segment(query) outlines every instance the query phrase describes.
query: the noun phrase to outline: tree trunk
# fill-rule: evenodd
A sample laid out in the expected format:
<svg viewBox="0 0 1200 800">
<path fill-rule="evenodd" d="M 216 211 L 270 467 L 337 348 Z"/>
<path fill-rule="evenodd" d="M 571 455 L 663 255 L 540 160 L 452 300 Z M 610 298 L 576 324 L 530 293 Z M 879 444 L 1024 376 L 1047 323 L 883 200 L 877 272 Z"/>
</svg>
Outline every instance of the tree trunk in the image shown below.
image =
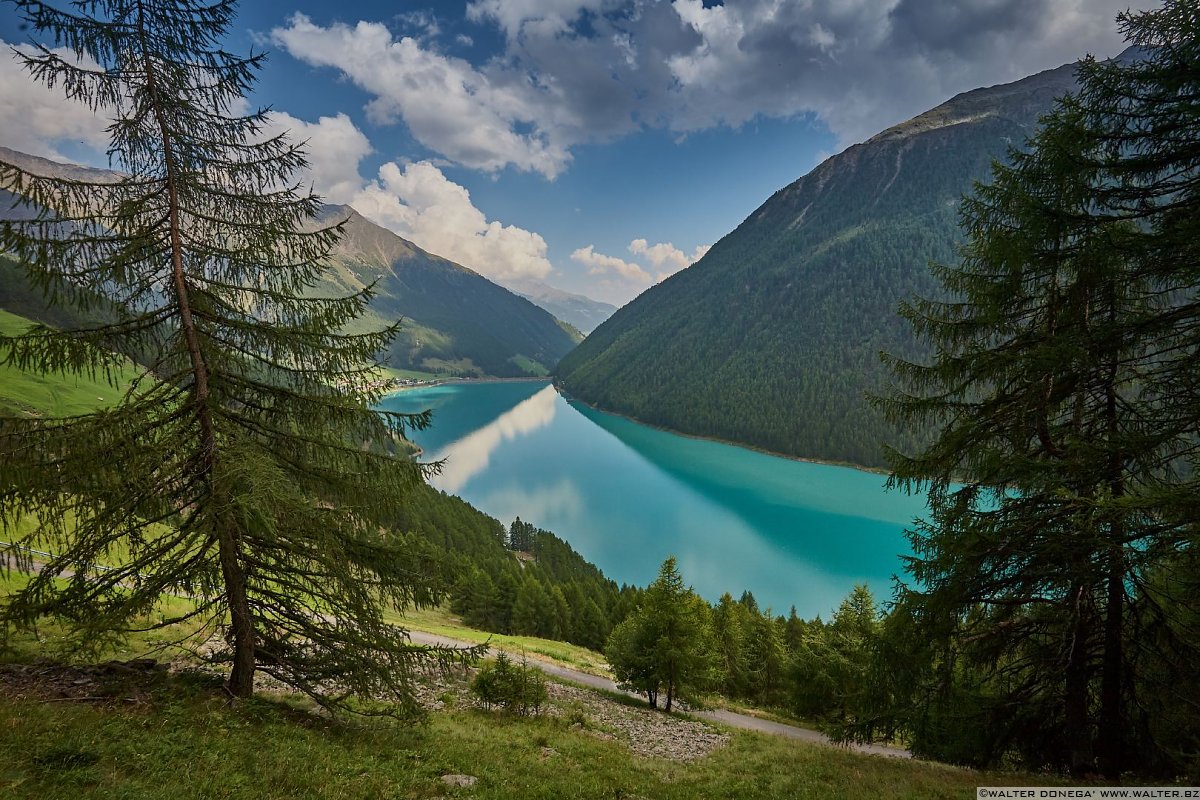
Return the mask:
<svg viewBox="0 0 1200 800">
<path fill-rule="evenodd" d="M 1072 776 L 1080 778 L 1095 769 L 1089 720 L 1088 688 L 1089 684 L 1088 663 L 1091 622 L 1090 604 L 1087 600 L 1087 588 L 1080 585 L 1073 588 L 1076 620 L 1070 643 L 1065 679 L 1065 730 L 1067 766 Z"/>
<path fill-rule="evenodd" d="M 246 578 L 238 557 L 238 544 L 236 535 L 226 526 L 222 525 L 218 540 L 220 561 L 231 618 L 231 630 L 233 641 L 233 661 L 227 684 L 228 691 L 235 697 L 248 698 L 253 694 L 256 658 L 255 633 L 249 605 Z"/>
<path fill-rule="evenodd" d="M 1126 533 L 1125 521 L 1117 509 L 1109 526 L 1108 573 L 1106 583 L 1106 613 L 1101 681 L 1101 703 L 1099 725 L 1099 745 L 1100 767 L 1105 779 L 1114 780 L 1119 778 L 1123 761 L 1122 730 L 1123 720 L 1122 697 L 1124 653 L 1123 646 L 1126 566 L 1123 539 Z M 1106 418 L 1110 447 L 1118 433 L 1117 362 L 1115 358 L 1110 363 L 1106 384 Z M 1112 500 L 1116 501 L 1124 495 L 1124 471 L 1125 461 L 1121 452 L 1114 449 L 1110 451 L 1108 470 L 1109 487 Z M 1111 322 L 1115 313 L 1116 299 L 1110 287 L 1109 316 Z"/>
<path fill-rule="evenodd" d="M 1120 776 L 1123 758 L 1122 735 L 1123 634 L 1124 582 L 1124 563 L 1123 552 L 1119 545 L 1115 545 L 1110 555 L 1109 574 L 1107 580 L 1107 602 L 1104 647 L 1101 681 L 1101 703 L 1099 725 L 1099 751 L 1101 772 L 1107 780 L 1116 780 Z"/>
<path fill-rule="evenodd" d="M 155 66 L 147 54 L 143 58 L 148 92 L 156 98 L 151 108 L 162 142 L 173 287 L 177 301 L 180 327 L 188 352 L 192 381 L 190 401 L 195 408 L 203 457 L 202 467 L 212 503 L 217 503 L 215 480 L 218 443 L 210 407 L 209 367 L 201 347 L 200 336 L 193 313 L 191 289 L 184 264 L 180 198 L 173 135 L 157 96 L 158 92 Z M 253 691 L 256 654 L 253 622 L 250 612 L 245 575 L 240 563 L 236 530 L 222 518 L 216 520 L 219 556 L 231 618 L 234 658 L 227 686 L 235 697 L 249 697 Z M 151 53 L 143 3 L 137 5 L 137 26 L 144 54 Z"/>
</svg>

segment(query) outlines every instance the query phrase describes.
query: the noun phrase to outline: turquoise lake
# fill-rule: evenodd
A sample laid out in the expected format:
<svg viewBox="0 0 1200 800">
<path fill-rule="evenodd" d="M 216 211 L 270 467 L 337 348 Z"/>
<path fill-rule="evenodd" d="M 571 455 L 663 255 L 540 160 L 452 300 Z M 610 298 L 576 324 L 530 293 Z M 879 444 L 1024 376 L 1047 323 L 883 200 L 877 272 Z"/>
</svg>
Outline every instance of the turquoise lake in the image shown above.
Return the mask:
<svg viewBox="0 0 1200 800">
<path fill-rule="evenodd" d="M 751 589 L 760 605 L 785 614 L 793 604 L 802 617 L 826 617 L 856 583 L 867 582 L 880 601 L 891 597 L 893 575 L 902 574 L 901 555 L 909 552 L 903 529 L 926 511 L 924 498 L 884 489 L 884 476 L 848 468 L 794 461 L 733 446 L 671 434 L 564 399 L 546 382 L 446 384 L 402 392 L 386 398 L 381 407 L 398 411 L 433 410 L 433 426 L 411 436 L 425 451 L 425 460 L 445 460 L 441 474 L 430 482 L 508 524 L 516 516 L 559 535 L 615 581 L 643 585 L 653 580 L 664 557 L 675 554 L 685 581 L 712 602 L 727 590 L 736 597 Z"/>
</svg>

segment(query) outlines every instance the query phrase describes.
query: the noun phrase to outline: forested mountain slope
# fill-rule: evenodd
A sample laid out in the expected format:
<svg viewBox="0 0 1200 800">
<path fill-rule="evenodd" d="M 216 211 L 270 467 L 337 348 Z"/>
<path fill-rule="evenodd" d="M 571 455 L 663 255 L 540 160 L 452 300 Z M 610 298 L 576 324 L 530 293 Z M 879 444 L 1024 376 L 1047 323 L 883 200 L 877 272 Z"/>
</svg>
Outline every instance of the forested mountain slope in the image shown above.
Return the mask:
<svg viewBox="0 0 1200 800">
<path fill-rule="evenodd" d="M 922 432 L 891 430 L 863 397 L 887 384 L 878 352 L 919 355 L 908 326 L 896 313 L 899 302 L 914 293 L 929 295 L 936 291 L 927 263 L 953 261 L 960 236 L 956 222 L 960 199 L 1011 146 L 1021 146 L 1056 98 L 1074 87 L 1073 64 L 1008 84 L 969 92 L 832 157 L 773 196 L 698 262 L 626 304 L 558 365 L 555 377 L 564 390 L 599 407 L 687 433 L 713 436 L 789 454 L 869 465 L 882 464 L 881 443 L 913 444 Z"/>
<path fill-rule="evenodd" d="M 466 268 L 428 252 L 362 217 L 349 206 L 328 206 L 325 219 L 348 217 L 344 238 L 333 253 L 327 279 L 314 290 L 320 294 L 347 294 L 374 283 L 375 295 L 359 325 L 375 328 L 403 319 L 404 323 L 385 360 L 393 367 L 459 375 L 521 376 L 546 374 L 579 339 L 578 333 L 538 306 Z M 39 174 L 90 180 L 120 177 L 117 173 L 58 163 L 0 147 L 0 159 Z M 0 308 L 28 315 L 38 303 L 19 279 L 18 270 L 0 271 L 0 304 Z M 28 214 L 27 209 L 13 208 L 13 195 L 0 190 L 0 217 Z"/>
</svg>

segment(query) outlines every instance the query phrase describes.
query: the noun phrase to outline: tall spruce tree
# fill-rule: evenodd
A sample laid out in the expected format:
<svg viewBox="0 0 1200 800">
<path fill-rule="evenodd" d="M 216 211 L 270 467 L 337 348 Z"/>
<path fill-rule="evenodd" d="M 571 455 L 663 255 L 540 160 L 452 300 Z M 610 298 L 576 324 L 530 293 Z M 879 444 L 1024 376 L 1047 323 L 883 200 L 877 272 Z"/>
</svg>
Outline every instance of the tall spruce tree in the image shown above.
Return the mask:
<svg viewBox="0 0 1200 800">
<path fill-rule="evenodd" d="M 444 652 L 413 646 L 403 630 L 384 621 L 384 609 L 435 600 L 428 563 L 384 530 L 405 492 L 423 479 L 425 467 L 393 452 L 404 427 L 424 418 L 375 413 L 374 356 L 390 341 L 393 330 L 350 336 L 339 333 L 362 312 L 370 293 L 320 300 L 308 294 L 341 227 L 317 223 L 320 200 L 297 185 L 305 154 L 284 136 L 268 136 L 264 113 L 240 110 L 263 56 L 238 57 L 220 46 L 236 10 L 233 1 L 95 0 L 61 10 L 33 0 L 16 0 L 39 44 L 24 63 L 35 78 L 112 119 L 110 160 L 125 176 L 114 183 L 45 177 L 0 162 L 0 187 L 16 193 L 32 213 L 0 227 L 0 247 L 21 259 L 31 280 L 54 302 L 84 306 L 104 298 L 108 323 L 74 331 L 37 327 L 2 342 L 4 361 L 34 371 L 103 372 L 125 357 L 146 365 L 142 379 L 110 410 L 69 418 L 0 418 L 0 521 L 11 531 L 18 520 L 37 522 L 22 544 L 57 553 L 0 610 L 5 625 L 29 625 L 47 614 L 70 620 L 79 639 L 131 628 L 165 593 L 189 597 L 195 610 L 157 624 L 198 623 L 200 640 L 219 633 L 216 657 L 229 665 L 228 690 L 238 698 L 251 694 L 258 669 L 334 708 L 352 694 L 382 698 L 413 709 L 410 679 L 416 665 Z M 122 554 L 110 571 L 94 569 L 110 552 Z"/>
</svg>

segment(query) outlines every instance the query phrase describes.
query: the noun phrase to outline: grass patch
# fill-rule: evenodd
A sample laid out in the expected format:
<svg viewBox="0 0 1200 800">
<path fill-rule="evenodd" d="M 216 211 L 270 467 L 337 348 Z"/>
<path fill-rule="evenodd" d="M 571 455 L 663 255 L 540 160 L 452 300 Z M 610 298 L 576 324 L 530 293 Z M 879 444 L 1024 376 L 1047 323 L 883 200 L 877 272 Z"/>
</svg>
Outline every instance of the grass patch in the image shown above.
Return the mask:
<svg viewBox="0 0 1200 800">
<path fill-rule="evenodd" d="M 688 764 L 633 756 L 623 744 L 571 729 L 569 719 L 549 717 L 523 718 L 472 711 L 439 712 L 417 726 L 382 720 L 329 720 L 262 698 L 231 706 L 213 688 L 176 679 L 157 691 L 149 703 L 132 708 L 117 705 L 45 704 L 20 699 L 0 703 L 0 795 L 17 800 L 51 797 L 192 798 L 367 798 L 469 796 L 479 798 L 664 798 L 729 797 L 742 799 L 791 797 L 888 798 L 959 798 L 973 795 L 975 785 L 989 782 L 987 776 L 962 770 L 867 756 L 744 733 L 735 734 L 728 746 L 703 759 Z M 471 789 L 451 789 L 440 778 L 447 774 L 469 774 L 479 779 Z M 1020 782 L 1009 775 L 990 782 Z"/>
<path fill-rule="evenodd" d="M 519 354 L 510 358 L 509 362 L 515 366 L 528 374 L 540 377 L 544 377 L 549 375 L 549 371 L 544 365 L 537 361 L 526 356 Z"/>
<path fill-rule="evenodd" d="M 23 663 L 47 657 L 67 663 L 87 663 L 100 660 L 116 660 L 123 661 L 150 656 L 163 661 L 186 653 L 173 644 L 189 633 L 198 630 L 198 623 L 177 624 L 161 630 L 133 632 L 92 642 L 92 646 L 82 651 L 78 646 L 78 642 L 70 637 L 70 625 L 60 620 L 42 619 L 34 627 L 10 631 L 7 637 L 0 640 L 0 663 Z M 175 597 L 161 597 L 151 613 L 137 622 L 143 624 L 183 614 L 195 608 L 191 600 Z M 14 570 L 0 570 L 0 598 L 13 594 L 28 584 L 31 576 Z"/>
<path fill-rule="evenodd" d="M 114 374 L 114 383 L 110 383 L 103 377 L 91 378 L 87 376 L 53 372 L 45 374 L 22 370 L 4 363 L 0 368 L 0 409 L 31 416 L 47 415 L 57 417 L 79 415 L 115 405 L 140 373 L 132 364 L 127 364 Z M 12 336 L 21 334 L 33 323 L 28 319 L 0 310 L 0 335 Z"/>
<path fill-rule="evenodd" d="M 482 631 L 464 626 L 459 619 L 443 608 L 411 610 L 402 615 L 392 613 L 386 614 L 390 620 L 409 629 L 476 643 L 490 642 L 493 646 L 516 655 L 526 654 L 558 662 L 583 672 L 604 677 L 611 677 L 603 655 L 583 647 L 563 642 L 534 637 L 499 634 Z"/>
</svg>

